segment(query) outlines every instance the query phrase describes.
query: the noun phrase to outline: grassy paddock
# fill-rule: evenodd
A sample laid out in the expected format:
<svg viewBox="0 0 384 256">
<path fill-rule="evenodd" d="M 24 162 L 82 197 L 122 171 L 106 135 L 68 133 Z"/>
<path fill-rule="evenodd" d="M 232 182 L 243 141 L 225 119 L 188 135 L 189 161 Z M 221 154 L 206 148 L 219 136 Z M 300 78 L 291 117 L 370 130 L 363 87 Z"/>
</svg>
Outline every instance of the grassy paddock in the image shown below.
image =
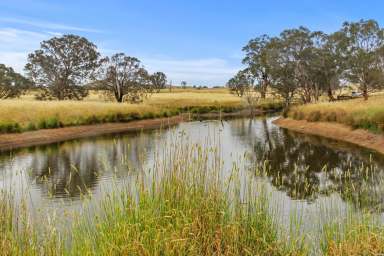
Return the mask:
<svg viewBox="0 0 384 256">
<path fill-rule="evenodd" d="M 301 120 L 307 120 L 313 122 L 320 121 L 341 123 L 355 128 L 361 128 L 370 130 L 376 132 L 384 132 L 384 96 L 379 95 L 377 96 L 370 97 L 368 101 L 364 101 L 363 99 L 358 99 L 335 102 L 326 102 L 304 105 L 293 107 L 289 112 L 288 116 L 294 119 Z"/>
<path fill-rule="evenodd" d="M 165 90 L 160 93 L 153 95 L 140 104 L 134 104 L 106 102 L 102 94 L 91 93 L 90 96 L 83 101 L 36 101 L 29 97 L 32 93 L 20 99 L 12 100 L 4 100 L 0 101 L 0 133 L 20 132 L 32 130 L 91 124 L 111 122 L 126 122 L 134 120 L 149 119 L 159 117 L 167 117 L 176 115 L 182 112 L 189 112 L 197 114 L 201 114 L 211 112 L 222 112 L 226 113 L 235 112 L 246 107 L 246 105 L 242 99 L 231 94 L 225 89 L 207 89 L 199 90 L 196 89 L 192 90 L 180 90 L 170 93 Z M 259 108 L 265 110 L 278 110 L 281 106 L 281 102 L 268 99 L 260 103 Z"/>
</svg>

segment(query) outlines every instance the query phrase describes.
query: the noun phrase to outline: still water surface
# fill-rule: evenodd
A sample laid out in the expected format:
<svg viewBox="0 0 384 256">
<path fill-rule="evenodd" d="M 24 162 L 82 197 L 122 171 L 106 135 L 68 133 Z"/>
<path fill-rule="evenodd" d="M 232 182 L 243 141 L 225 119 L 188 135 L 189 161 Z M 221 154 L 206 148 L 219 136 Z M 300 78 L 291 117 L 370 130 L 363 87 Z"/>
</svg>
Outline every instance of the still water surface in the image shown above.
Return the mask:
<svg viewBox="0 0 384 256">
<path fill-rule="evenodd" d="M 36 217 L 44 218 L 42 213 L 49 209 L 69 209 L 80 211 L 84 194 L 92 195 L 91 200 L 96 203 L 107 193 L 117 187 L 129 185 L 132 179 L 139 174 L 148 172 L 153 165 L 155 153 L 161 152 L 170 141 L 178 140 L 182 143 L 214 144 L 219 146 L 223 161 L 223 171 L 231 169 L 233 163 L 243 159 L 240 164 L 247 175 L 259 175 L 250 166 L 267 166 L 266 175 L 255 180 L 267 188 L 271 196 L 271 201 L 279 205 L 282 221 L 287 221 L 294 211 L 302 217 L 307 226 L 316 225 L 312 220 L 317 218 L 324 205 L 329 206 L 339 213 L 343 213 L 347 208 L 384 211 L 384 157 L 372 151 L 348 144 L 322 138 L 294 133 L 278 127 L 272 123 L 274 117 L 269 118 L 241 119 L 182 123 L 170 129 L 104 136 L 24 149 L 0 154 L 0 188 L 12 190 L 17 197 L 27 194 L 29 204 L 35 211 Z"/>
</svg>

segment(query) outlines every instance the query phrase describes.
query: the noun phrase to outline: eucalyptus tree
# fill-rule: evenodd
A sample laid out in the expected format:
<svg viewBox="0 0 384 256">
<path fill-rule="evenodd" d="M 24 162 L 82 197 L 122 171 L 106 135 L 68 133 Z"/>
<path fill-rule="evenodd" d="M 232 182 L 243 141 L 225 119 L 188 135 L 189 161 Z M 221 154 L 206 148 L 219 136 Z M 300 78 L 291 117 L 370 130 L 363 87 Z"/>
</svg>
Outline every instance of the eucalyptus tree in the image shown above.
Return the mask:
<svg viewBox="0 0 384 256">
<path fill-rule="evenodd" d="M 81 99 L 86 96 L 88 92 L 83 85 L 88 82 L 92 73 L 98 65 L 99 54 L 95 45 L 87 40 L 86 38 L 74 35 L 65 35 L 61 37 L 55 37 L 41 43 L 39 49 L 28 55 L 28 62 L 25 68 L 30 79 L 42 90 L 41 99 L 55 99 L 59 100 L 70 99 Z"/>
<path fill-rule="evenodd" d="M 165 88 L 167 82 L 167 78 L 165 74 L 162 72 L 154 72 L 150 77 L 151 84 L 153 88 L 156 92 L 160 92 L 160 90 Z"/>
<path fill-rule="evenodd" d="M 343 33 L 337 32 L 330 35 L 325 34 L 319 31 L 316 36 L 318 40 L 316 40 L 314 52 L 315 56 L 312 63 L 312 67 L 314 80 L 316 86 L 319 90 L 315 92 L 321 92 L 326 93 L 330 101 L 334 101 L 333 91 L 340 87 L 340 83 L 343 78 L 343 75 L 346 69 L 346 64 L 347 56 L 345 52 L 347 46 L 347 42 L 346 38 Z M 318 94 L 314 97 L 318 98 Z"/>
<path fill-rule="evenodd" d="M 32 83 L 27 79 L 20 74 L 16 72 L 10 67 L 5 66 L 4 64 L 0 64 L 0 99 L 3 99 L 19 97 L 24 91 L 32 85 Z"/>
<path fill-rule="evenodd" d="M 137 86 L 132 89 L 136 89 L 136 92 L 134 91 L 130 93 L 133 97 L 136 97 L 136 99 L 143 100 L 141 99 L 146 98 L 155 92 L 155 89 L 151 80 L 151 76 L 148 72 L 144 67 L 141 67 L 138 72 L 138 75 Z"/>
<path fill-rule="evenodd" d="M 246 71 L 248 70 L 241 70 L 232 78 L 228 81 L 226 85 L 230 90 L 233 93 L 240 97 L 243 97 L 246 91 L 247 89 L 248 91 L 251 86 L 251 82 L 249 78 L 249 72 Z"/>
<path fill-rule="evenodd" d="M 271 39 L 270 46 L 271 47 L 270 56 L 268 59 L 268 65 L 270 66 L 271 84 L 271 88 L 284 99 L 285 105 L 285 113 L 291 105 L 295 95 L 298 91 L 299 87 L 297 79 L 295 75 L 296 65 L 295 52 L 292 48 L 289 42 L 286 41 L 285 38 L 276 37 Z"/>
<path fill-rule="evenodd" d="M 271 38 L 267 35 L 263 35 L 250 40 L 248 43 L 243 49 L 246 55 L 242 62 L 248 66 L 247 68 L 252 75 L 255 81 L 255 89 L 260 92 L 261 98 L 265 98 L 269 86 L 271 81 L 270 72 L 270 66 L 268 60 L 270 52 L 270 44 Z"/>
<path fill-rule="evenodd" d="M 375 20 L 361 20 L 357 22 L 345 22 L 342 27 L 341 31 L 348 40 L 348 45 L 346 53 L 349 56 L 348 61 L 348 68 L 345 77 L 351 82 L 358 84 L 366 101 L 368 98 L 368 94 L 371 90 L 382 88 L 384 84 L 384 31 Z"/>
<path fill-rule="evenodd" d="M 246 69 L 240 71 L 232 78 L 227 82 L 227 86 L 232 92 L 237 94 L 239 97 L 243 97 L 245 100 L 247 104 L 252 116 L 254 113 L 260 98 L 259 94 L 257 92 L 256 86 L 255 86 L 253 74 L 248 70 L 250 69 Z"/>
<path fill-rule="evenodd" d="M 329 36 L 320 31 L 312 32 L 302 26 L 297 29 L 290 29 L 282 32 L 279 39 L 281 50 L 285 56 L 286 61 L 290 62 L 290 67 L 294 66 L 291 79 L 296 82 L 296 89 L 293 84 L 286 90 L 295 90 L 295 92 L 301 99 L 303 103 L 308 103 L 314 100 L 318 100 L 320 96 L 323 92 L 327 92 L 330 99 L 333 99 L 333 90 L 339 86 L 342 75 L 345 69 L 345 57 L 344 50 L 346 46 L 346 42 L 345 37 L 338 33 L 333 34 Z"/>
<path fill-rule="evenodd" d="M 294 80 L 297 84 L 299 90 L 297 92 L 300 96 L 303 102 L 307 103 L 312 101 L 312 97 L 316 90 L 316 85 L 314 80 L 313 63 L 316 57 L 315 53 L 314 38 L 318 34 L 312 32 L 308 29 L 304 27 L 300 27 L 296 29 L 290 29 L 283 31 L 280 35 L 281 41 L 283 45 L 284 50 L 290 62 L 293 62 L 294 68 Z"/>
<path fill-rule="evenodd" d="M 127 56 L 123 53 L 117 53 L 110 57 L 107 57 L 101 60 L 101 64 L 96 74 L 95 78 L 99 88 L 107 91 L 113 94 L 117 102 L 122 102 L 126 97 L 130 101 L 140 101 L 147 92 L 147 88 L 146 84 L 148 80 L 148 74 L 141 64 L 140 60 L 134 57 Z"/>
<path fill-rule="evenodd" d="M 187 85 L 187 82 L 185 81 L 181 81 L 181 87 L 184 89 L 186 89 Z"/>
</svg>

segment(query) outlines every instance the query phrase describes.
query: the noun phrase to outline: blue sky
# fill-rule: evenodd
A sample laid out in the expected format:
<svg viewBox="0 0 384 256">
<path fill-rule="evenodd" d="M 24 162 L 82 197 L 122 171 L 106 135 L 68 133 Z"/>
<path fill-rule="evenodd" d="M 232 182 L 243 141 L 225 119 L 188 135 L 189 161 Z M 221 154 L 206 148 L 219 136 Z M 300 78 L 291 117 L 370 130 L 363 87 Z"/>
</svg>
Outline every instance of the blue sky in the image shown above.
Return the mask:
<svg viewBox="0 0 384 256">
<path fill-rule="evenodd" d="M 303 25 L 313 30 L 336 31 L 344 21 L 353 21 L 372 18 L 384 25 L 384 1 L 328 0 L 279 0 L 260 1 L 254 0 L 197 0 L 191 1 L 145 0 L 127 1 L 111 0 L 107 1 L 97 0 L 90 1 L 82 0 L 0 0 L 0 62 L 9 65 L 22 72 L 28 53 L 38 48 L 40 41 L 48 39 L 53 36 L 71 33 L 84 36 L 98 45 L 100 52 L 104 55 L 110 55 L 116 52 L 122 52 L 139 58 L 150 71 L 164 71 L 175 84 L 179 84 L 181 80 L 186 80 L 189 84 L 208 85 L 222 85 L 241 68 L 242 48 L 250 38 L 263 34 L 276 35 L 284 29 Z"/>
</svg>

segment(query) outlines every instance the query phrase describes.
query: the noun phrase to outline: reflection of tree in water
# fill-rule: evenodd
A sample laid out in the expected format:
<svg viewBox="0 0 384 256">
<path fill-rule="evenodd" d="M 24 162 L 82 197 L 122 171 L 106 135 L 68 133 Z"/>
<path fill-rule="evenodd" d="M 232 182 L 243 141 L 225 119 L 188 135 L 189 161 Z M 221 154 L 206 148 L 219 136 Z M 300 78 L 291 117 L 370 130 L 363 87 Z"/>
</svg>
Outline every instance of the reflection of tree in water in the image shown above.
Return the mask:
<svg viewBox="0 0 384 256">
<path fill-rule="evenodd" d="M 266 163 L 265 173 L 269 178 L 271 183 L 278 189 L 284 191 L 293 199 L 304 199 L 312 202 L 321 195 L 328 195 L 333 192 L 338 192 L 344 200 L 352 201 L 357 206 L 363 208 L 372 208 L 384 210 L 384 191 L 383 187 L 384 175 L 382 169 L 384 162 L 383 158 L 376 154 L 349 146 L 346 150 L 335 149 L 329 140 L 311 136 L 299 135 L 276 127 L 264 118 L 254 120 L 240 120 L 231 123 L 232 133 L 241 139 L 245 143 L 252 148 L 251 161 L 260 166 Z"/>
<path fill-rule="evenodd" d="M 110 176 L 123 177 L 128 175 L 131 170 L 141 170 L 146 158 L 145 152 L 153 148 L 154 138 L 154 134 L 148 133 L 132 136 L 120 136 L 100 138 L 94 140 L 76 141 L 36 148 L 32 153 L 31 176 L 43 192 L 56 197 L 77 197 L 81 194 L 89 193 L 98 183 L 100 178 L 104 176 Z"/>
</svg>

